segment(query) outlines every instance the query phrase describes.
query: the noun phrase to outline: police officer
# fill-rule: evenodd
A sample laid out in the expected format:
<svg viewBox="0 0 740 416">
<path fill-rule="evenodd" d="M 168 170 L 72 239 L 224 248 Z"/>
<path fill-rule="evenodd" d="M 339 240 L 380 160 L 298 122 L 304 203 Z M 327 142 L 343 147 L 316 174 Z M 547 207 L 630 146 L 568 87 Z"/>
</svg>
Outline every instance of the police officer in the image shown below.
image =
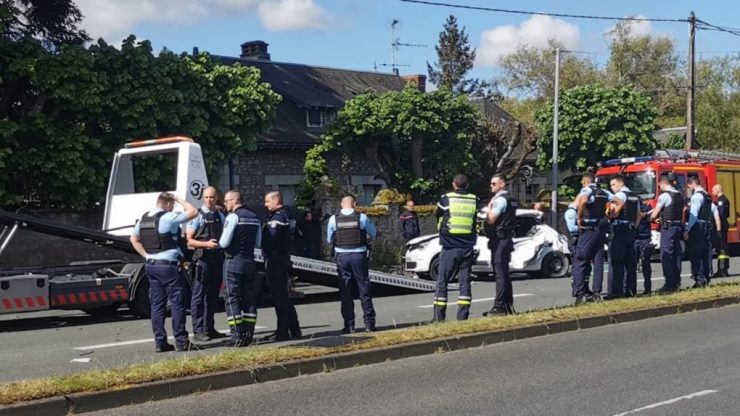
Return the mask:
<svg viewBox="0 0 740 416">
<path fill-rule="evenodd" d="M 221 236 L 223 228 L 224 216 L 216 207 L 218 191 L 215 187 L 209 186 L 203 191 L 203 204 L 198 212 L 198 216 L 189 223 L 186 229 L 186 235 L 189 248 L 194 249 L 193 258 L 191 266 L 193 273 L 191 304 L 191 316 L 194 336 L 194 340 L 203 341 L 226 337 L 215 329 L 214 315 L 218 306 L 219 293 L 223 277 L 223 252 L 218 245 L 218 240 Z"/>
<path fill-rule="evenodd" d="M 680 243 L 684 226 L 683 217 L 684 199 L 680 192 L 675 189 L 671 183 L 671 177 L 667 175 L 662 175 L 659 180 L 659 186 L 661 190 L 656 206 L 650 217 L 651 221 L 660 220 L 660 254 L 663 273 L 665 277 L 664 286 L 657 292 L 661 294 L 673 293 L 680 289 L 681 277 L 681 265 L 682 251 Z"/>
<path fill-rule="evenodd" d="M 598 249 L 593 261 L 593 269 L 589 263 L 585 275 L 587 279 L 591 275 L 592 269 L 594 275 L 592 291 L 592 295 L 594 299 L 600 299 L 600 294 L 602 289 L 601 285 L 603 281 L 604 257 L 604 251 L 603 246 Z M 564 213 L 564 218 L 567 230 L 569 234 L 569 251 L 574 257 L 580 231 L 578 224 L 577 208 L 575 202 L 569 204 Z"/>
<path fill-rule="evenodd" d="M 262 252 L 264 257 L 267 277 L 267 285 L 272 297 L 277 317 L 277 331 L 264 339 L 269 339 L 273 338 L 278 341 L 300 338 L 302 334 L 294 305 L 288 295 L 288 289 L 287 282 L 290 277 L 289 272 L 291 264 L 290 255 L 292 248 L 292 241 L 291 218 L 283 204 L 282 194 L 278 191 L 271 191 L 266 194 L 264 203 L 269 213 L 262 241 Z"/>
<path fill-rule="evenodd" d="M 341 311 L 344 322 L 343 333 L 355 332 L 355 323 L 354 302 L 351 287 L 354 281 L 357 287 L 363 311 L 363 316 L 366 332 L 376 332 L 375 315 L 370 288 L 368 257 L 368 237 L 373 238 L 378 234 L 374 225 L 365 214 L 356 212 L 354 208 L 356 204 L 354 197 L 349 195 L 342 198 L 340 212 L 330 217 L 327 226 L 327 242 L 333 244 L 336 255 L 337 268 L 339 277 L 339 286 L 341 302 Z"/>
<path fill-rule="evenodd" d="M 731 205 L 729 200 L 724 194 L 721 184 L 715 184 L 712 189 L 712 194 L 717 200 L 716 204 L 720 220 L 720 228 L 717 237 L 717 271 L 713 277 L 729 277 L 729 258 L 728 237 L 729 221 L 731 210 Z"/>
<path fill-rule="evenodd" d="M 468 178 L 461 174 L 455 177 L 452 183 L 453 191 L 443 195 L 437 205 L 436 215 L 438 219 L 439 241 L 442 247 L 440 257 L 435 296 L 433 300 L 434 312 L 434 321 L 444 321 L 446 317 L 448 283 L 458 271 L 459 292 L 457 301 L 458 307 L 457 320 L 468 320 L 471 301 L 471 290 L 470 279 L 472 264 L 474 260 L 474 248 L 477 240 L 476 227 L 476 216 L 478 199 L 474 194 L 467 192 Z"/>
<path fill-rule="evenodd" d="M 491 259 L 495 275 L 496 287 L 496 296 L 493 307 L 485 314 L 489 316 L 514 314 L 513 301 L 513 292 L 509 266 L 513 249 L 513 239 L 518 202 L 506 189 L 505 178 L 501 175 L 496 175 L 491 178 L 490 187 L 491 191 L 494 195 L 487 208 L 487 215 L 485 227 L 485 231 L 488 238 L 488 246 L 491 251 Z"/>
<path fill-rule="evenodd" d="M 257 215 L 243 206 L 239 192 L 231 189 L 224 197 L 225 208 L 231 213 L 226 217 L 222 235 L 219 241 L 219 246 L 225 250 L 224 272 L 226 283 L 226 308 L 227 320 L 231 333 L 231 338 L 234 347 L 242 347 L 250 345 L 253 339 L 257 316 L 255 283 L 256 267 L 254 260 L 254 248 L 260 248 L 262 233 L 260 220 Z"/>
<path fill-rule="evenodd" d="M 179 262 L 183 255 L 180 246 L 181 232 L 180 225 L 196 217 L 198 212 L 190 203 L 169 193 L 161 193 L 157 199 L 156 208 L 147 212 L 136 225 L 130 238 L 133 247 L 146 261 L 145 271 L 150 285 L 151 322 L 155 338 L 155 352 L 178 351 L 187 351 L 191 346 L 186 328 L 186 303 L 187 283 L 179 268 Z M 167 342 L 167 334 L 164 326 L 167 300 L 171 302 L 172 324 L 176 344 L 174 347 Z M 183 206 L 186 212 L 173 212 L 175 201 Z"/>
<path fill-rule="evenodd" d="M 643 277 L 644 285 L 643 295 L 650 295 L 652 292 L 652 284 L 651 279 L 652 271 L 650 262 L 653 254 L 654 248 L 651 242 L 651 228 L 649 218 L 651 209 L 650 206 L 641 201 L 640 205 L 641 219 L 635 230 L 634 245 L 635 255 L 640 264 Z"/>
<path fill-rule="evenodd" d="M 593 293 L 588 289 L 588 275 L 591 264 L 599 251 L 603 249 L 605 241 L 607 223 L 606 218 L 606 206 L 610 199 L 610 195 L 594 183 L 594 178 L 592 174 L 588 173 L 583 175 L 581 180 L 582 188 L 576 199 L 576 203 L 579 232 L 579 237 L 575 252 L 573 267 L 573 274 L 572 293 L 577 304 L 596 300 Z M 603 276 L 597 281 L 598 276 L 595 272 L 594 281 L 594 287 L 601 290 Z"/>
<path fill-rule="evenodd" d="M 413 200 L 408 200 L 405 206 L 406 210 L 399 216 L 403 238 L 408 241 L 419 236 L 420 234 L 420 230 L 418 216 L 415 211 L 415 204 Z"/>
<path fill-rule="evenodd" d="M 634 231 L 640 220 L 639 197 L 630 190 L 624 183 L 624 177 L 617 175 L 610 180 L 610 186 L 613 193 L 612 201 L 614 205 L 610 213 L 612 232 L 612 238 L 609 245 L 609 257 L 610 265 L 609 272 L 608 293 L 603 299 L 613 299 L 623 297 L 633 297 L 636 293 L 636 273 L 637 261 L 634 249 Z"/>
<path fill-rule="evenodd" d="M 719 215 L 716 206 L 713 205 L 711 197 L 704 190 L 698 177 L 694 176 L 688 180 L 687 186 L 693 193 L 690 200 L 689 211 L 689 217 L 687 225 L 689 258 L 692 270 L 692 276 L 695 281 L 694 288 L 705 287 L 708 283 L 710 276 L 710 252 L 713 238 L 712 227 L 712 223 L 719 219 Z"/>
</svg>

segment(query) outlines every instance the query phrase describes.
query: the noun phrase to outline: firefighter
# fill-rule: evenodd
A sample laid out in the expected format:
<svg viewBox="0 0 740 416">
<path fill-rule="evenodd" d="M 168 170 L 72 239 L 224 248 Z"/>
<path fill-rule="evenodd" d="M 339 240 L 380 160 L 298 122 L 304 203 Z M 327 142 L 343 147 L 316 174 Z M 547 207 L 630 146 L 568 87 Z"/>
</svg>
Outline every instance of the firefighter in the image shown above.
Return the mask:
<svg viewBox="0 0 740 416">
<path fill-rule="evenodd" d="M 448 282 L 458 273 L 459 292 L 457 301 L 458 307 L 457 320 L 468 320 L 470 306 L 472 301 L 470 279 L 472 266 L 474 259 L 474 248 L 477 240 L 476 227 L 476 216 L 478 200 L 475 195 L 467 191 L 468 179 L 465 175 L 460 174 L 455 177 L 452 183 L 453 191 L 441 196 L 440 200 L 437 205 L 436 215 L 438 219 L 439 239 L 442 249 L 440 254 L 439 271 L 437 278 L 435 296 L 433 300 L 434 314 L 434 322 L 444 321 L 446 317 Z"/>
<path fill-rule="evenodd" d="M 230 214 L 226 217 L 222 235 L 219 241 L 219 246 L 225 250 L 224 273 L 226 284 L 226 308 L 227 320 L 231 333 L 231 338 L 234 347 L 243 347 L 252 344 L 257 316 L 255 283 L 256 269 L 254 258 L 254 249 L 260 247 L 262 235 L 261 224 L 257 215 L 243 206 L 239 192 L 232 190 L 227 192 L 224 198 L 225 207 Z"/>
<path fill-rule="evenodd" d="M 178 351 L 185 351 L 191 348 L 186 325 L 187 282 L 180 269 L 180 261 L 183 257 L 183 252 L 180 247 L 181 232 L 180 225 L 189 221 L 197 216 L 198 212 L 192 204 L 178 197 L 168 193 L 161 193 L 157 199 L 156 207 L 144 214 L 142 218 L 135 226 L 130 239 L 132 246 L 141 256 L 146 258 L 145 270 L 150 287 L 151 320 L 155 341 L 155 352 Z M 168 300 L 171 304 L 172 324 L 175 346 L 168 343 L 165 322 L 166 305 Z M 176 201 L 184 208 L 185 212 L 173 212 Z"/>
<path fill-rule="evenodd" d="M 588 289 L 588 276 L 590 265 L 595 259 L 599 251 L 603 249 L 605 241 L 607 223 L 606 218 L 606 206 L 610 199 L 610 195 L 594 183 L 594 178 L 592 174 L 588 173 L 582 176 L 581 184 L 583 186 L 576 199 L 577 219 L 579 230 L 579 237 L 575 252 L 573 270 L 572 294 L 575 298 L 575 303 L 579 304 L 596 300 L 593 293 Z M 601 282 L 597 282 L 600 288 Z M 598 285 L 595 280 L 594 286 Z"/>
<path fill-rule="evenodd" d="M 689 258 L 691 263 L 692 276 L 695 281 L 693 288 L 705 287 L 710 277 L 710 255 L 713 236 L 712 229 L 712 222 L 719 223 L 719 216 L 716 206 L 712 203 L 712 199 L 704 190 L 698 177 L 694 176 L 688 180 L 687 186 L 692 192 L 689 209 L 689 217 L 687 225 Z M 717 224 L 717 230 L 721 228 L 721 224 Z"/>
<path fill-rule="evenodd" d="M 610 212 L 612 235 L 609 246 L 609 259 L 610 263 L 608 285 L 608 292 L 604 299 L 613 299 L 623 297 L 633 297 L 636 293 L 636 274 L 637 262 L 634 249 L 634 232 L 640 220 L 639 197 L 630 190 L 624 183 L 624 176 L 616 175 L 610 181 L 610 187 L 613 193 L 612 201 L 613 207 Z"/>
<path fill-rule="evenodd" d="M 487 208 L 487 215 L 485 227 L 485 231 L 488 238 L 488 247 L 491 251 L 491 259 L 495 275 L 496 287 L 496 296 L 493 307 L 485 315 L 489 316 L 514 314 L 513 301 L 513 290 L 509 267 L 513 245 L 513 237 L 516 219 L 516 211 L 519 202 L 507 192 L 504 175 L 496 175 L 491 178 L 490 189 L 494 194 Z"/>
<path fill-rule="evenodd" d="M 198 216 L 189 223 L 186 229 L 188 247 L 194 250 L 191 266 L 192 285 L 191 308 L 191 315 L 194 337 L 196 341 L 208 341 L 212 339 L 222 338 L 226 336 L 215 329 L 214 316 L 218 306 L 219 293 L 223 277 L 223 250 L 219 248 L 218 241 L 223 231 L 224 215 L 217 208 L 218 191 L 215 187 L 209 186 L 203 191 L 203 204 L 198 212 Z"/>
<path fill-rule="evenodd" d="M 370 290 L 368 237 L 373 238 L 377 235 L 377 230 L 366 214 L 355 211 L 356 202 L 354 196 L 348 195 L 342 198 L 340 212 L 330 217 L 327 226 L 327 242 L 333 245 L 336 256 L 337 269 L 339 277 L 339 287 L 341 302 L 341 312 L 344 322 L 342 333 L 350 333 L 355 331 L 355 321 L 354 302 L 352 292 L 352 285 L 356 283 L 362 308 L 366 332 L 376 332 L 376 317 Z"/>
<path fill-rule="evenodd" d="M 728 237 L 729 221 L 731 210 L 731 204 L 728 198 L 724 194 L 721 184 L 715 184 L 712 189 L 712 194 L 717 200 L 716 204 L 720 220 L 720 228 L 717 234 L 717 271 L 713 277 L 729 277 L 729 256 Z"/>
<path fill-rule="evenodd" d="M 405 241 L 408 241 L 417 237 L 420 235 L 420 229 L 418 217 L 415 211 L 415 204 L 413 200 L 407 200 L 405 207 L 406 209 L 399 217 L 401 227 L 402 235 Z"/>
<path fill-rule="evenodd" d="M 291 263 L 290 255 L 292 247 L 292 241 L 291 218 L 283 204 L 282 194 L 277 190 L 266 193 L 264 202 L 269 214 L 267 222 L 263 232 L 262 249 L 267 277 L 267 285 L 272 297 L 277 319 L 277 329 L 275 333 L 264 338 L 268 340 L 273 338 L 278 341 L 284 341 L 290 339 L 298 339 L 302 335 L 295 307 L 288 295 L 288 282 Z"/>
<path fill-rule="evenodd" d="M 671 182 L 671 176 L 662 174 L 659 180 L 660 193 L 655 208 L 650 217 L 651 221 L 659 220 L 660 226 L 660 254 L 662 267 L 665 278 L 664 286 L 659 289 L 658 294 L 674 293 L 680 289 L 681 281 L 681 266 L 682 250 L 680 242 L 684 226 L 683 217 L 684 199 L 680 192 L 675 189 Z"/>
<path fill-rule="evenodd" d="M 640 265 L 644 283 L 643 295 L 650 295 L 652 292 L 651 274 L 652 276 L 651 260 L 654 250 L 651 240 L 651 230 L 649 218 L 651 209 L 650 206 L 641 201 L 640 203 L 641 219 L 635 230 L 634 243 L 634 249 L 636 258 Z"/>
</svg>

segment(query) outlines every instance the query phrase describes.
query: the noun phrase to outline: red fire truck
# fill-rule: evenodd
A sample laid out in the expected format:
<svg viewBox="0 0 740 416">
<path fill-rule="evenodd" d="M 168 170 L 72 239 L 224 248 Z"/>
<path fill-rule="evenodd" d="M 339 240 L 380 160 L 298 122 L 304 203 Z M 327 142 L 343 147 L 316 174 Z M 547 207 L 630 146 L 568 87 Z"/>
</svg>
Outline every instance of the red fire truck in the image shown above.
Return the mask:
<svg viewBox="0 0 740 416">
<path fill-rule="evenodd" d="M 597 183 L 608 184 L 609 178 L 617 174 L 624 175 L 626 185 L 649 205 L 655 207 L 659 193 L 658 180 L 661 175 L 672 172 L 677 180 L 677 189 L 683 193 L 688 177 L 697 176 L 708 193 L 716 183 L 722 185 L 723 191 L 731 203 L 731 211 L 729 220 L 728 239 L 730 244 L 740 244 L 740 235 L 737 230 L 740 219 L 740 154 L 714 151 L 678 150 L 659 150 L 652 156 L 645 156 L 608 160 L 602 163 L 596 173 Z M 653 224 L 653 244 L 658 247 L 659 237 L 657 224 Z"/>
</svg>

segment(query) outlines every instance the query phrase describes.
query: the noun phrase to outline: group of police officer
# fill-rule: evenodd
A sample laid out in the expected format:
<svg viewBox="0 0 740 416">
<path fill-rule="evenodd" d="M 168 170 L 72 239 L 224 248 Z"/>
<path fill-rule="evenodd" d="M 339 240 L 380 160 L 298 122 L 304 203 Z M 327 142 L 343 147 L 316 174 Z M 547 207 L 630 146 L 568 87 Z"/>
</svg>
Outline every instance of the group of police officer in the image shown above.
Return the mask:
<svg viewBox="0 0 740 416">
<path fill-rule="evenodd" d="M 625 185 L 625 178 L 619 174 L 610 179 L 610 192 L 598 186 L 590 173 L 582 176 L 582 188 L 575 201 L 568 208 L 564 216 L 570 236 L 571 251 L 573 255 L 572 294 L 577 304 L 601 300 L 604 260 L 604 246 L 608 241 L 609 265 L 607 292 L 603 299 L 630 297 L 637 295 L 637 264 L 641 262 L 644 281 L 644 294 L 652 294 L 650 259 L 653 253 L 650 222 L 658 222 L 660 229 L 660 256 L 666 284 L 656 292 L 663 294 L 677 292 L 681 285 L 682 239 L 686 240 L 695 288 L 704 287 L 710 282 L 712 246 L 718 247 L 718 270 L 713 277 L 728 276 L 727 234 L 729 213 L 729 201 L 722 193 L 721 185 L 715 185 L 712 191 L 717 198 L 717 205 L 701 185 L 699 178 L 690 176 L 686 187 L 692 192 L 688 204 L 688 222 L 684 221 L 685 197 L 675 188 L 676 178 L 671 174 L 662 175 L 659 179 L 660 194 L 656 206 L 653 210 Z M 593 270 L 593 286 L 589 289 L 589 276 Z"/>
<path fill-rule="evenodd" d="M 259 290 L 254 253 L 255 249 L 261 249 L 265 265 L 267 287 L 271 294 L 277 317 L 277 331 L 263 339 L 281 341 L 300 338 L 302 334 L 296 311 L 288 295 L 290 260 L 294 222 L 285 206 L 280 191 L 272 191 L 265 194 L 264 205 L 269 213 L 265 225 L 256 214 L 243 205 L 239 191 L 230 190 L 224 195 L 223 204 L 227 215 L 217 206 L 218 192 L 215 187 L 207 187 L 203 194 L 203 204 L 199 210 L 188 202 L 170 193 L 163 193 L 158 196 L 156 207 L 144 214 L 133 230 L 130 240 L 136 251 L 146 259 L 145 272 L 148 278 L 152 325 L 156 352 L 185 351 L 193 347 L 186 329 L 186 308 L 190 304 L 194 340 L 203 342 L 228 336 L 216 330 L 214 320 L 222 283 L 225 279 L 225 307 L 232 346 L 243 347 L 252 344 L 257 317 L 257 298 Z M 358 287 L 363 310 L 366 331 L 375 331 L 375 313 L 370 292 L 368 257 L 368 237 L 376 237 L 377 230 L 366 215 L 355 212 L 355 197 L 347 196 L 341 200 L 341 211 L 329 219 L 327 231 L 328 242 L 333 244 L 336 254 L 344 333 L 355 332 L 354 305 L 352 287 Z M 167 301 L 171 306 L 175 345 L 168 344 L 164 325 Z M 188 285 L 183 268 L 184 253 L 194 250 L 188 271 L 192 281 L 191 299 L 187 299 Z M 181 238 L 181 225 L 187 223 L 185 240 Z M 184 208 L 184 212 L 173 212 L 176 202 Z"/>
</svg>

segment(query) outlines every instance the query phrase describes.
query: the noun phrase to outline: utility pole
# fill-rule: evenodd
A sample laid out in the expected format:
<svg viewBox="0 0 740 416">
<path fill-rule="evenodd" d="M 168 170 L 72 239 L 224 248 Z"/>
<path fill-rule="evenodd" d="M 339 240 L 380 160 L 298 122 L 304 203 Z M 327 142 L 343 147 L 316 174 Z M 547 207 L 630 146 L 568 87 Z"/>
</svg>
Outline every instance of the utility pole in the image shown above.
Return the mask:
<svg viewBox="0 0 740 416">
<path fill-rule="evenodd" d="M 688 21 L 689 25 L 689 37 L 688 60 L 689 83 L 687 105 L 687 123 L 686 141 L 685 145 L 686 149 L 691 149 L 695 142 L 695 95 L 696 85 L 695 62 L 695 25 L 696 21 L 695 14 L 692 10 L 689 15 Z"/>
<path fill-rule="evenodd" d="M 558 174 L 558 156 L 559 110 L 559 83 L 560 61 L 560 49 L 558 46 L 555 51 L 555 74 L 554 97 L 553 126 L 552 170 L 552 180 L 551 203 L 551 226 L 555 229 L 557 229 L 557 221 L 558 217 L 557 212 L 557 200 Z"/>
</svg>

